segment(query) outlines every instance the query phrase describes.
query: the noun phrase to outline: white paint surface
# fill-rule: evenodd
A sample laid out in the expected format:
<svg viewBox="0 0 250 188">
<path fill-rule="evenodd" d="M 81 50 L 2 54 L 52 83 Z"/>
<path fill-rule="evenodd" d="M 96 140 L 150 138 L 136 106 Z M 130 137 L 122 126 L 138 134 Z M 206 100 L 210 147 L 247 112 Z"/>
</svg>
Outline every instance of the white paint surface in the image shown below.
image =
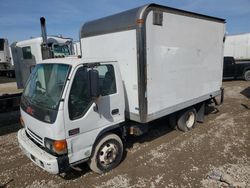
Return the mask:
<svg viewBox="0 0 250 188">
<path fill-rule="evenodd" d="M 147 53 L 147 86 L 148 108 L 148 115 L 157 113 L 165 108 L 168 108 L 200 97 L 219 90 L 222 84 L 222 68 L 223 48 L 224 24 L 190 17 L 167 13 L 163 13 L 163 26 L 152 25 L 153 13 L 150 12 L 146 21 L 146 29 L 147 37 L 146 41 Z"/>
</svg>

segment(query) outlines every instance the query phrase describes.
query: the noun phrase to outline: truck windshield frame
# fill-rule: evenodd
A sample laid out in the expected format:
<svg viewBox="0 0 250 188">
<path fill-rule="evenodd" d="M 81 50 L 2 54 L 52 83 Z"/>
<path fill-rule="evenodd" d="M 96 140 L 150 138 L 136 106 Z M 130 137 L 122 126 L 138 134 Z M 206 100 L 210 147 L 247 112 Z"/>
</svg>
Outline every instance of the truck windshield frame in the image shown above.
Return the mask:
<svg viewBox="0 0 250 188">
<path fill-rule="evenodd" d="M 23 97 L 27 99 L 33 104 L 41 106 L 41 107 L 53 110 L 57 110 L 58 109 L 61 98 L 69 72 L 70 68 L 70 66 L 65 64 L 38 64 L 33 70 L 25 88 L 23 93 Z"/>
<path fill-rule="evenodd" d="M 52 124 L 55 122 L 58 112 L 59 105 L 62 100 L 62 95 L 72 67 L 71 65 L 62 64 L 58 63 L 59 64 L 39 64 L 33 69 L 26 86 L 23 92 L 21 99 L 21 104 L 20 102 L 21 109 L 28 113 L 28 114 L 41 121 Z M 38 75 L 41 78 L 37 79 Z M 44 84 L 47 83 L 47 85 Z"/>
</svg>

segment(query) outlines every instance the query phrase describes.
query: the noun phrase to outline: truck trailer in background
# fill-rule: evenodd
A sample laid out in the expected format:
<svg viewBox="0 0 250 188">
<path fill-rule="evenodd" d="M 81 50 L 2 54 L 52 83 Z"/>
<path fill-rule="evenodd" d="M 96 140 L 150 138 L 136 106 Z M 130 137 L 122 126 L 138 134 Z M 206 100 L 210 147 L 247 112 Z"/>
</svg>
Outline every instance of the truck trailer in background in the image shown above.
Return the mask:
<svg viewBox="0 0 250 188">
<path fill-rule="evenodd" d="M 13 67 L 11 52 L 9 47 L 8 40 L 4 38 L 0 38 L 0 75 L 2 76 L 11 77 L 15 77 L 15 73 L 14 66 Z"/>
<path fill-rule="evenodd" d="M 250 33 L 244 33 L 246 34 L 231 35 L 227 35 L 225 39 L 224 50 L 224 56 L 234 57 L 234 58 L 237 64 L 237 60 L 250 60 Z"/>
<path fill-rule="evenodd" d="M 97 20 L 88 22 L 83 25 L 80 32 L 80 38 L 82 54 L 82 58 L 47 59 L 37 65 L 31 75 L 22 96 L 20 109 L 23 128 L 18 133 L 18 141 L 23 151 L 34 163 L 50 173 L 59 174 L 82 162 L 87 162 L 92 170 L 98 173 L 106 172 L 116 167 L 122 160 L 127 135 L 139 136 L 147 132 L 150 122 L 166 116 L 170 117 L 172 125 L 183 131 L 189 131 L 194 128 L 196 121 L 203 122 L 205 105 L 213 101 L 215 97 L 222 94 L 223 40 L 225 32 L 225 20 L 221 19 L 154 4 L 149 4 Z"/>
</svg>

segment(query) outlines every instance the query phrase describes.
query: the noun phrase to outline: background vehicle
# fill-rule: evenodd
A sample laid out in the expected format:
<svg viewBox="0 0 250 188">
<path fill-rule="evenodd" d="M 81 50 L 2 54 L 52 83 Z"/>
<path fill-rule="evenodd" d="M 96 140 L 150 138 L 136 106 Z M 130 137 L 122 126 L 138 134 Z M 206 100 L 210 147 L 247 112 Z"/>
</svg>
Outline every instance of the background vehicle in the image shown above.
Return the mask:
<svg viewBox="0 0 250 188">
<path fill-rule="evenodd" d="M 64 38 L 60 36 L 47 36 L 45 22 L 45 20 L 42 16 L 41 23 L 42 37 L 39 37 L 26 40 L 13 43 L 11 46 L 12 55 L 15 68 L 16 79 L 18 88 L 22 88 L 24 87 L 33 67 L 35 66 L 37 62 L 50 58 L 60 58 L 68 56 L 73 54 L 72 38 Z"/>
<path fill-rule="evenodd" d="M 15 77 L 15 72 L 11 57 L 11 53 L 9 47 L 8 40 L 3 38 L 0 38 L 0 75 L 3 76 L 11 77 Z"/>
<path fill-rule="evenodd" d="M 248 60 L 239 60 L 236 62 L 234 58 L 235 57 L 224 57 L 224 61 L 223 76 L 224 79 L 229 78 L 234 79 L 238 78 L 242 78 L 246 80 L 246 81 L 250 81 L 250 59 Z"/>
<path fill-rule="evenodd" d="M 245 33 L 247 34 L 231 35 L 226 36 L 226 38 L 224 48 L 224 63 L 223 78 L 234 78 L 232 79 L 238 78 L 242 78 L 246 80 L 250 80 L 250 33 Z"/>
<path fill-rule="evenodd" d="M 203 122 L 205 105 L 221 93 L 222 79 L 223 41 L 225 30 L 225 20 L 153 4 L 150 4 L 111 16 L 90 22 L 85 23 L 80 30 L 82 59 L 73 58 L 55 59 L 49 59 L 36 66 L 23 93 L 21 105 L 21 112 L 24 128 L 18 132 L 18 139 L 20 146 L 26 155 L 39 166 L 51 173 L 60 173 L 81 162 L 88 161 L 90 168 L 98 174 L 115 168 L 121 161 L 124 149 L 125 137 L 129 135 L 139 136 L 147 132 L 149 123 L 162 117 L 170 115 L 172 125 L 183 131 L 188 131 L 194 128 L 196 121 Z"/>
<path fill-rule="evenodd" d="M 250 33 L 244 33 L 246 34 L 231 35 L 227 35 L 225 40 L 224 49 L 224 56 L 234 57 L 235 61 L 242 60 L 250 60 Z"/>
</svg>

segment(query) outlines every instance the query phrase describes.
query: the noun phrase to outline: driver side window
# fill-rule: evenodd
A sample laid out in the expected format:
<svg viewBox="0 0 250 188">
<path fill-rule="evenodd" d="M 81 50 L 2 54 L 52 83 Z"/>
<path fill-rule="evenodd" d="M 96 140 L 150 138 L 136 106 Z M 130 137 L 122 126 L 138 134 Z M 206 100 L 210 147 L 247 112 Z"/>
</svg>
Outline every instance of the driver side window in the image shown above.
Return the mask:
<svg viewBox="0 0 250 188">
<path fill-rule="evenodd" d="M 88 70 L 92 68 L 83 67 L 80 67 L 77 71 L 74 78 L 70 91 L 68 104 L 69 116 L 70 119 L 73 120 L 77 119 L 83 116 L 87 111 L 92 103 L 92 98 L 90 94 L 89 76 L 88 71 Z M 105 96 L 113 94 L 117 92 L 115 78 L 114 66 L 108 64 L 106 65 L 99 65 L 93 68 L 98 71 L 99 75 L 99 82 L 100 92 L 101 96 Z"/>
<path fill-rule="evenodd" d="M 74 78 L 73 83 L 71 87 L 68 104 L 69 114 L 70 119 L 73 120 L 79 118 L 84 114 L 85 114 L 91 104 L 92 99 L 89 93 L 88 73 L 86 67 L 80 67 L 77 71 Z"/>
</svg>

